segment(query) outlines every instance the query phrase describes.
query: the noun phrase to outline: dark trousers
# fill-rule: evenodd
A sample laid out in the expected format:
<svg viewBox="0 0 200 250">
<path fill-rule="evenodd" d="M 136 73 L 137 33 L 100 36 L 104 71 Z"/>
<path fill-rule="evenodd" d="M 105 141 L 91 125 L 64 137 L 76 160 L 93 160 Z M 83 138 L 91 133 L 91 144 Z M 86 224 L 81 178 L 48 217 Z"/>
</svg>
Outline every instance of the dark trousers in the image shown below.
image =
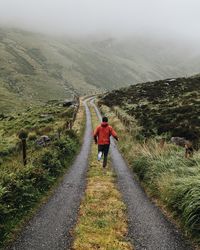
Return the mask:
<svg viewBox="0 0 200 250">
<path fill-rule="evenodd" d="M 109 150 L 110 144 L 104 144 L 102 145 L 98 145 L 98 152 L 102 151 L 101 152 L 103 153 L 103 158 L 104 156 L 103 161 L 103 167 L 106 167 L 107 163 L 107 159 Z"/>
</svg>

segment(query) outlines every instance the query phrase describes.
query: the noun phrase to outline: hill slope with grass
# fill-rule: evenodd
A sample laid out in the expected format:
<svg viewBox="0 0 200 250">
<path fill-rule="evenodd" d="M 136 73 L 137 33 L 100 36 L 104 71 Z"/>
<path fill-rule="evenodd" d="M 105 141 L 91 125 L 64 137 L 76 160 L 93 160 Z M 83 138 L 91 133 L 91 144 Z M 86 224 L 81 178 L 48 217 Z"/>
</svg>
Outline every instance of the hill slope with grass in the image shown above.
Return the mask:
<svg viewBox="0 0 200 250">
<path fill-rule="evenodd" d="M 153 200 L 176 225 L 181 228 L 187 237 L 190 236 L 199 247 L 200 241 L 200 212 L 199 208 L 200 166 L 200 152 L 195 150 L 193 156 L 189 158 L 184 157 L 184 148 L 173 145 L 170 141 L 170 136 L 181 136 L 193 141 L 197 150 L 199 148 L 200 134 L 200 77 L 196 76 L 191 78 L 166 79 L 166 80 L 134 85 L 129 87 L 110 92 L 101 97 L 99 101 L 99 105 L 103 114 L 109 117 L 109 122 L 116 130 L 119 137 L 119 141 L 118 145 L 124 157 L 127 161 L 130 167 L 136 174 L 142 185 L 147 193 Z M 163 141 L 164 138 L 168 139 Z"/>
<path fill-rule="evenodd" d="M 68 98 L 74 95 L 74 93 L 84 94 L 96 90 L 96 88 L 86 82 L 78 70 L 72 70 L 76 67 L 76 63 L 69 58 L 77 58 L 79 54 L 78 45 L 73 48 L 73 44 L 68 44 L 62 41 L 58 41 L 54 38 L 19 30 L 0 29 L 0 58 L 1 63 L 0 70 L 0 112 L 10 111 L 12 109 L 17 109 L 28 104 L 48 101 L 54 99 L 61 99 Z"/>
<path fill-rule="evenodd" d="M 200 71 L 199 66 L 199 58 L 195 55 L 191 52 L 186 53 L 184 49 L 180 49 L 173 45 L 173 51 L 170 49 L 172 45 L 168 43 L 164 45 L 160 41 L 146 39 L 141 37 L 122 40 L 89 37 L 80 39 L 56 38 L 40 34 L 23 31 L 18 29 L 0 28 L 0 112 L 14 111 L 28 105 L 53 99 L 61 99 L 71 97 L 75 92 L 80 95 L 89 94 L 107 89 L 109 90 L 132 84 L 136 82 L 146 81 L 160 79 L 188 74 L 194 74 Z"/>
<path fill-rule="evenodd" d="M 145 137 L 150 137 L 164 134 L 168 134 L 168 137 L 173 136 L 177 136 L 184 137 L 199 143 L 200 133 L 200 76 L 189 78 L 182 78 L 162 80 L 154 82 L 150 82 L 142 84 L 133 85 L 127 88 L 116 90 L 106 94 L 102 98 L 101 103 L 108 105 L 110 107 L 118 106 L 127 114 L 136 119 L 142 128 L 141 135 Z"/>
</svg>

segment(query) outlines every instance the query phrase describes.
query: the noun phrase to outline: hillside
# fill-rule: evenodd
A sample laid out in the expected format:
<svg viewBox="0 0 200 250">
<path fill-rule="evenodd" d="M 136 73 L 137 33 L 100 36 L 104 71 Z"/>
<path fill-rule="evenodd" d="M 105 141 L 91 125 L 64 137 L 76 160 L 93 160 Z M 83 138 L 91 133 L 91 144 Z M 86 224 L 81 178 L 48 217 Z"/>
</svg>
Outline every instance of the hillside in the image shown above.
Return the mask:
<svg viewBox="0 0 200 250">
<path fill-rule="evenodd" d="M 0 28 L 0 112 L 15 111 L 32 103 L 42 102 L 53 99 L 61 99 L 71 97 L 75 92 L 81 95 L 93 93 L 99 91 L 110 90 L 139 82 L 161 79 L 168 77 L 175 77 L 188 74 L 194 74 L 200 71 L 199 66 L 199 57 L 190 51 L 186 53 L 184 48 L 180 49 L 172 44 L 164 44 L 160 41 L 145 39 L 141 37 L 122 40 L 89 37 L 80 39 L 57 38 L 15 29 Z M 171 49 L 172 45 L 174 49 Z"/>
<path fill-rule="evenodd" d="M 171 136 L 181 136 L 199 143 L 200 135 L 200 76 L 189 78 L 182 78 L 162 80 L 154 82 L 149 82 L 130 86 L 130 87 L 121 89 L 105 94 L 102 98 L 100 102 L 110 107 L 118 106 L 129 115 L 134 117 L 142 128 L 141 132 L 143 136 L 148 137 L 164 134 Z"/>
<path fill-rule="evenodd" d="M 53 99 L 62 99 L 72 96 L 76 92 L 83 94 L 97 89 L 91 85 L 86 83 L 82 77 L 77 71 L 74 76 L 74 71 L 70 69 L 77 66 L 73 62 L 67 59 L 64 50 L 66 54 L 70 52 L 72 57 L 77 57 L 78 53 L 74 51 L 71 47 L 52 38 L 49 38 L 38 34 L 34 34 L 17 30 L 0 30 L 0 57 L 1 63 L 0 86 L 1 90 L 0 103 L 0 111 L 4 112 L 12 108 L 17 109 L 22 106 L 32 103 L 42 102 Z M 77 56 L 72 56 L 74 52 Z"/>
</svg>

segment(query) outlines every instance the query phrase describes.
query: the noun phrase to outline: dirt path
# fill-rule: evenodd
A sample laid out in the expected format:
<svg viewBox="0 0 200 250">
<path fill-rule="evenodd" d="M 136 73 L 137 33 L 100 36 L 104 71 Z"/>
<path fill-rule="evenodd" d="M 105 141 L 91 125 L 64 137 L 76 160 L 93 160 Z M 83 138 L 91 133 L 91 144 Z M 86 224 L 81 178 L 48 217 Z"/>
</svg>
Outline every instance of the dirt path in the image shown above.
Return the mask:
<svg viewBox="0 0 200 250">
<path fill-rule="evenodd" d="M 72 239 L 71 232 L 76 222 L 81 199 L 85 189 L 85 183 L 88 164 L 88 158 L 90 151 L 92 130 L 90 112 L 85 102 L 84 103 L 86 110 L 86 115 L 87 121 L 83 144 L 81 150 L 74 163 L 65 176 L 62 182 L 48 202 L 43 206 L 34 218 L 30 221 L 14 244 L 10 249 L 23 250 L 59 250 L 70 249 Z"/>
<path fill-rule="evenodd" d="M 142 249 L 151 250 L 190 250 L 192 249 L 186 241 L 181 235 L 172 223 L 170 223 L 157 207 L 150 201 L 130 170 L 127 166 L 124 160 L 118 150 L 114 142 L 112 140 L 111 147 L 111 155 L 112 163 L 118 177 L 118 186 L 123 196 L 124 201 L 127 207 L 129 228 L 129 237 L 134 246 L 136 250 L 144 250 Z M 97 114 L 100 119 L 100 113 L 96 106 L 91 102 L 94 107 Z"/>
<path fill-rule="evenodd" d="M 72 249 L 77 250 L 134 250 L 131 244 L 127 239 L 127 233 L 128 229 L 126 213 L 126 208 L 116 184 L 116 176 L 111 166 L 109 161 L 106 169 L 102 169 L 102 161 L 97 161 L 97 146 L 92 142 L 91 152 L 89 160 L 89 166 L 87 174 L 87 185 L 84 196 L 82 200 L 79 212 L 79 218 L 73 232 L 74 238 Z M 93 108 L 90 108 L 92 121 L 93 129 L 100 123 Z"/>
</svg>

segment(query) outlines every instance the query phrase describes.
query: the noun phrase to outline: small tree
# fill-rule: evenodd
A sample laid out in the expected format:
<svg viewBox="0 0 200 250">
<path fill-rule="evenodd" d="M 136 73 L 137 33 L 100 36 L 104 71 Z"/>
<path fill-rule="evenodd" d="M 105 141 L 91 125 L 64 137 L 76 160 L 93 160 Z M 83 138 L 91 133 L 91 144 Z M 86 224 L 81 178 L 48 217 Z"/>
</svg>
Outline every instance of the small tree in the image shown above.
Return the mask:
<svg viewBox="0 0 200 250">
<path fill-rule="evenodd" d="M 22 143 L 22 147 L 23 161 L 24 167 L 27 163 L 27 159 L 26 150 L 26 140 L 28 136 L 28 132 L 26 130 L 22 129 L 21 129 L 18 134 L 18 136 Z"/>
</svg>

